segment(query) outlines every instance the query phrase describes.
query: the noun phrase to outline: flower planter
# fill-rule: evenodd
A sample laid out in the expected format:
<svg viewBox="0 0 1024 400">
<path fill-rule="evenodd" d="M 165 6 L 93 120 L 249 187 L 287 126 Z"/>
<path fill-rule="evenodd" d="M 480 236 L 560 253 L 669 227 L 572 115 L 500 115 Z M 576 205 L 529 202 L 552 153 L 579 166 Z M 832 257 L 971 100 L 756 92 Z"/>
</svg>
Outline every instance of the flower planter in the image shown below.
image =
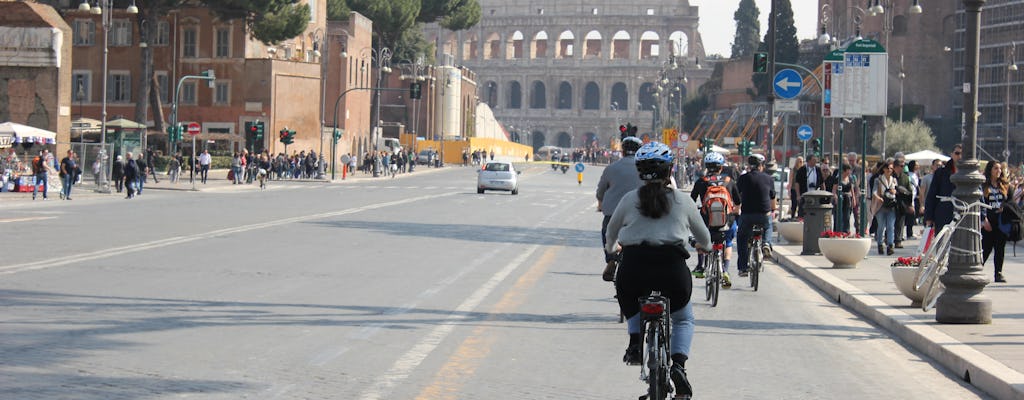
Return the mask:
<svg viewBox="0 0 1024 400">
<path fill-rule="evenodd" d="M 899 291 L 905 296 L 912 301 L 911 307 L 920 307 L 924 296 L 923 291 L 914 291 L 915 276 L 918 270 L 918 266 L 892 266 L 890 269 L 893 280 Z"/>
<path fill-rule="evenodd" d="M 818 238 L 818 244 L 822 253 L 827 259 L 833 263 L 833 268 L 854 268 L 859 261 L 863 260 L 870 249 L 872 243 L 870 238 Z"/>
<path fill-rule="evenodd" d="M 803 222 L 781 222 L 775 225 L 775 226 L 780 234 L 787 242 L 795 244 L 803 242 Z"/>
</svg>

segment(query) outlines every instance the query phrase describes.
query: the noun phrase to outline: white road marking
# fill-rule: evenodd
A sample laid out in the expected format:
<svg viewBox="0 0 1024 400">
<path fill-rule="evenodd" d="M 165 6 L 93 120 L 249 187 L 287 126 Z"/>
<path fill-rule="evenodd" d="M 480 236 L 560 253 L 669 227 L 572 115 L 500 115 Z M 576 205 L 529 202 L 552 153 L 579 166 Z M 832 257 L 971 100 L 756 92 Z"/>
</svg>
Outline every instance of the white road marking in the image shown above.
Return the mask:
<svg viewBox="0 0 1024 400">
<path fill-rule="evenodd" d="M 0 219 L 0 223 L 24 222 L 29 221 L 33 221 L 53 219 L 58 218 L 54 216 L 50 216 L 48 217 L 28 217 L 20 218 Z"/>
<path fill-rule="evenodd" d="M 443 193 L 369 205 L 343 210 L 282 219 L 260 223 L 221 229 L 199 234 L 166 238 L 153 241 L 105 249 L 84 253 L 19 264 L 0 266 L 0 275 L 4 275 L 27 271 L 44 269 L 81 262 L 112 257 L 157 248 L 225 235 L 261 229 L 294 223 L 357 213 L 365 211 L 454 195 L 454 193 Z"/>
</svg>

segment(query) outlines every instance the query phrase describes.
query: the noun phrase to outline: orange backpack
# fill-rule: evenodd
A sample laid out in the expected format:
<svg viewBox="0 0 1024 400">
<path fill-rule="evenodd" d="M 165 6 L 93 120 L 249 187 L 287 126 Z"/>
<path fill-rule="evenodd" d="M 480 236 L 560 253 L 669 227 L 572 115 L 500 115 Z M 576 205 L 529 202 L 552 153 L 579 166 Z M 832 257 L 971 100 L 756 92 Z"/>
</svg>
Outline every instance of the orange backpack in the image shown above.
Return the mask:
<svg viewBox="0 0 1024 400">
<path fill-rule="evenodd" d="M 721 228 L 730 224 L 730 217 L 734 212 L 734 203 L 729 190 L 726 185 L 729 181 L 728 177 L 721 178 L 715 176 L 703 178 L 708 185 L 708 188 L 702 196 L 702 209 L 709 228 Z"/>
</svg>

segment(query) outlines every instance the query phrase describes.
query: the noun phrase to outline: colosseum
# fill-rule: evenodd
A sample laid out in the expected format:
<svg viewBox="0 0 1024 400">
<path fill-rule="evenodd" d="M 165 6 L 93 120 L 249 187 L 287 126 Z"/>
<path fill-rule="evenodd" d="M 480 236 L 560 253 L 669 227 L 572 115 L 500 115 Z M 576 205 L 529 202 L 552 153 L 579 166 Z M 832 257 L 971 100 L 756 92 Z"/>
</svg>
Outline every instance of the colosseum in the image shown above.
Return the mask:
<svg viewBox="0 0 1024 400">
<path fill-rule="evenodd" d="M 687 0 L 641 0 L 635 3 L 603 0 L 572 1 L 534 0 L 480 0 L 482 14 L 480 23 L 466 31 L 449 31 L 434 25 L 426 27 L 426 37 L 438 45 L 438 61 L 466 66 L 477 73 L 478 99 L 492 108 L 496 117 L 506 128 L 512 140 L 531 145 L 536 149 L 546 145 L 563 147 L 610 146 L 618 139 L 618 125 L 629 122 L 639 126 L 641 133 L 660 132 L 660 126 L 671 126 L 681 117 L 683 100 L 710 78 L 712 69 L 706 60 L 698 29 L 699 24 L 698 7 L 689 5 Z"/>
</svg>

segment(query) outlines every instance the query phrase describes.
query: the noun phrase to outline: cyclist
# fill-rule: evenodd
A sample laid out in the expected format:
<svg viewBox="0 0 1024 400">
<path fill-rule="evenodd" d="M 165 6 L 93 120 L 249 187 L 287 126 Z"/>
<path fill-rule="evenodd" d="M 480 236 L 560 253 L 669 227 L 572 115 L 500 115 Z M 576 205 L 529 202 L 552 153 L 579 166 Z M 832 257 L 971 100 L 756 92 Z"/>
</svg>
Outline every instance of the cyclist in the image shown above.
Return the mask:
<svg viewBox="0 0 1024 400">
<path fill-rule="evenodd" d="M 749 172 L 739 177 L 736 184 L 739 193 L 738 204 L 741 212 L 739 220 L 738 239 L 739 258 L 737 266 L 740 278 L 748 276 L 748 259 L 749 255 L 748 238 L 753 227 L 757 225 L 764 227 L 764 232 L 765 244 L 762 249 L 767 258 L 771 253 L 768 242 L 772 235 L 771 214 L 776 208 L 776 194 L 774 190 L 774 181 L 772 177 L 764 173 L 764 157 L 758 153 L 748 157 Z"/>
<path fill-rule="evenodd" d="M 638 176 L 636 162 L 634 155 L 643 144 L 641 140 L 634 136 L 626 136 L 621 139 L 623 158 L 609 165 L 602 173 L 596 191 L 596 197 L 598 201 L 598 210 L 604 214 L 601 230 L 603 245 L 606 245 L 605 238 L 607 225 L 621 198 L 628 192 L 636 189 L 642 184 Z M 605 281 L 613 281 L 617 260 L 615 254 L 605 251 L 605 258 L 606 266 L 602 275 Z"/>
<path fill-rule="evenodd" d="M 720 153 L 710 152 L 703 158 L 706 171 L 705 176 L 695 182 L 689 197 L 696 202 L 699 196 L 701 200 L 698 205 L 707 200 L 707 192 L 711 186 L 723 186 L 727 188 L 731 199 L 738 199 L 739 195 L 731 176 L 722 170 L 726 160 Z M 737 228 L 734 218 L 721 228 L 708 226 L 712 233 L 712 240 L 716 243 L 724 243 L 725 247 L 723 251 L 723 288 L 731 288 L 731 280 L 728 273 L 731 251 Z M 692 273 L 698 278 L 704 278 L 703 256 Z M 708 210 L 701 210 L 706 224 L 710 222 L 708 218 Z"/>
<path fill-rule="evenodd" d="M 628 318 L 629 343 L 622 361 L 635 366 L 641 362 L 641 338 L 642 320 L 637 299 L 658 291 L 669 298 L 672 324 L 670 345 L 673 364 L 669 373 L 678 395 L 692 395 L 692 389 L 686 377 L 685 366 L 694 332 L 694 315 L 689 301 L 692 290 L 692 279 L 684 261 L 690 256 L 684 246 L 688 238 L 694 236 L 699 249 L 711 249 L 711 236 L 694 202 L 681 192 L 668 187 L 673 157 L 671 149 L 658 142 L 649 142 L 636 152 L 636 167 L 643 186 L 625 194 L 616 208 L 608 224 L 605 250 L 609 253 L 616 252 L 617 245 L 621 245 L 621 266 L 616 282 L 617 297 L 621 312 Z"/>
</svg>

